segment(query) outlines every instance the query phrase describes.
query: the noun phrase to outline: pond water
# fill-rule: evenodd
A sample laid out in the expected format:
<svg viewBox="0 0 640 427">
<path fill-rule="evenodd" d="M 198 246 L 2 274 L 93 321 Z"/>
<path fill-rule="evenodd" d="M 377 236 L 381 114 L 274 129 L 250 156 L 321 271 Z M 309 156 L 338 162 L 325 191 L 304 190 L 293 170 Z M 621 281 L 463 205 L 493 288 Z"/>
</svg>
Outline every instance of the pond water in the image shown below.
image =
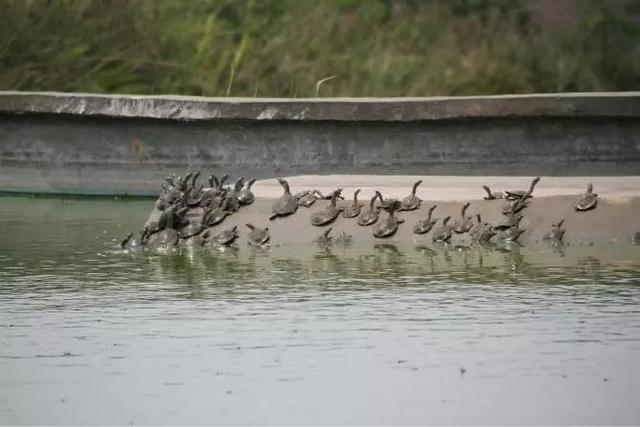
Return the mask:
<svg viewBox="0 0 640 427">
<path fill-rule="evenodd" d="M 155 254 L 117 251 L 115 242 L 144 221 L 153 202 L 4 198 L 0 198 L 0 424 L 325 423 L 640 424 L 640 250 L 629 247 L 624 264 L 593 256 L 572 258 L 532 253 L 516 248 L 506 252 L 446 251 L 407 246 L 356 247 L 327 251 L 308 246 L 251 251 L 242 242 L 238 250 Z"/>
</svg>

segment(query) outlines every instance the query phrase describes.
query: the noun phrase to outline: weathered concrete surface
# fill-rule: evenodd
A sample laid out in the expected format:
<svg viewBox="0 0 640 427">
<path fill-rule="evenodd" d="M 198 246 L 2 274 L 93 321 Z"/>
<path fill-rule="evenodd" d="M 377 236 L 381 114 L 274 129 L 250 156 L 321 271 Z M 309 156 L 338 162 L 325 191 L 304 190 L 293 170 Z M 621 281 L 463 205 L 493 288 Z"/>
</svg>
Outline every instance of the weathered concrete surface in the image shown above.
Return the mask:
<svg viewBox="0 0 640 427">
<path fill-rule="evenodd" d="M 400 98 L 227 98 L 211 98 L 187 96 L 146 96 L 43 92 L 0 92 L 0 113 L 24 113 L 63 114 L 87 116 L 145 118 L 180 120 L 262 120 L 388 122 L 397 122 L 429 120 L 484 118 L 526 117 L 640 117 L 640 92 L 537 94 L 456 97 Z"/>
<path fill-rule="evenodd" d="M 448 98 L 336 99 L 220 99 L 216 98 L 121 96 L 0 92 L 0 191 L 89 194 L 155 195 L 159 181 L 168 174 L 200 169 L 206 174 L 213 172 L 266 178 L 282 175 L 319 174 L 509 175 L 519 176 L 544 175 L 618 176 L 635 175 L 640 171 L 640 93 L 538 95 Z"/>
</svg>

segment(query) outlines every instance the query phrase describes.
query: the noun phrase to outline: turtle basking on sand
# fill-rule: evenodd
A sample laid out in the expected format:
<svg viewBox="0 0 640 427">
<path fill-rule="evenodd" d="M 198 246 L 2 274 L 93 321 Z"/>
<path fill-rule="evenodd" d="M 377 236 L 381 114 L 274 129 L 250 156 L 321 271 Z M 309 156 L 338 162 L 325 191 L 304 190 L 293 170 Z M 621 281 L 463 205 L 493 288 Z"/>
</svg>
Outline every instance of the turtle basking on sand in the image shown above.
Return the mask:
<svg viewBox="0 0 640 427">
<path fill-rule="evenodd" d="M 466 216 L 466 212 L 470 205 L 470 203 L 465 203 L 462 207 L 460 217 L 454 222 L 453 229 L 454 232 L 460 234 L 465 233 L 470 230 L 473 225 L 473 220 L 471 216 Z"/>
<path fill-rule="evenodd" d="M 375 191 L 375 195 L 370 199 L 369 207 L 360 214 L 357 221 L 358 225 L 363 226 L 368 226 L 375 223 L 378 219 L 379 215 L 378 213 L 378 209 L 375 205 L 375 202 L 379 197 L 381 200 L 382 196 L 379 191 Z"/>
<path fill-rule="evenodd" d="M 211 236 L 212 235 L 203 236 L 206 243 L 227 246 L 231 245 L 239 236 L 238 226 L 234 225 L 233 227 L 225 230 L 215 235 Z"/>
<path fill-rule="evenodd" d="M 494 225 L 494 228 L 499 230 L 502 229 L 507 229 L 514 226 L 518 226 L 523 218 L 522 214 L 507 213 L 509 214 L 504 215 L 500 221 Z"/>
<path fill-rule="evenodd" d="M 412 189 L 411 193 L 400 202 L 400 208 L 397 210 L 404 211 L 410 211 L 419 208 L 421 200 L 416 194 L 417 188 L 422 182 L 422 180 L 418 180 L 418 181 L 414 183 Z"/>
<path fill-rule="evenodd" d="M 482 187 L 488 195 L 484 197 L 484 200 L 492 200 L 499 199 L 516 200 L 530 197 L 536 184 L 540 181 L 540 177 L 535 177 L 532 181 L 530 185 L 529 190 L 506 190 L 502 192 L 492 192 L 489 186 L 483 184 Z"/>
<path fill-rule="evenodd" d="M 414 225 L 413 232 L 416 234 L 424 234 L 430 231 L 437 221 L 437 219 L 432 219 L 432 212 L 436 209 L 437 205 L 433 205 L 433 206 L 429 208 L 428 213 L 426 218 L 420 220 Z"/>
<path fill-rule="evenodd" d="M 432 236 L 432 240 L 435 242 L 447 242 L 451 239 L 452 233 L 452 227 L 448 223 L 450 219 L 450 216 L 448 216 L 443 219 L 442 224 L 433 231 Z"/>
<path fill-rule="evenodd" d="M 204 227 L 210 227 L 215 225 L 221 222 L 229 215 L 229 211 L 227 210 L 228 202 L 229 198 L 224 198 L 220 206 L 214 208 L 206 207 L 201 222 Z"/>
<path fill-rule="evenodd" d="M 253 225 L 254 224 L 247 223 L 246 226 L 251 230 L 248 236 L 248 243 L 253 246 L 261 246 L 266 244 L 270 239 L 269 228 L 260 228 Z"/>
<path fill-rule="evenodd" d="M 482 187 L 488 195 L 484 197 L 484 200 L 488 200 L 503 199 L 505 195 L 501 192 L 492 192 L 489 186 L 485 185 L 482 185 Z"/>
<path fill-rule="evenodd" d="M 227 191 L 226 195 L 227 201 L 227 205 L 226 210 L 230 212 L 235 212 L 240 208 L 241 204 L 240 200 L 238 198 L 238 194 L 241 192 L 244 185 L 244 177 L 238 177 L 234 183 L 233 188 Z"/>
<path fill-rule="evenodd" d="M 331 200 L 331 204 L 327 207 L 319 211 L 313 213 L 310 220 L 312 225 L 317 226 L 321 226 L 326 225 L 334 221 L 340 213 L 345 208 L 337 206 L 337 200 L 341 193 L 342 189 L 336 189 L 332 194 Z"/>
<path fill-rule="evenodd" d="M 357 189 L 354 193 L 353 199 L 353 203 L 345 208 L 343 212 L 343 217 L 348 218 L 352 218 L 356 217 L 361 213 L 361 209 L 364 204 L 358 201 L 358 195 L 361 190 Z"/>
<path fill-rule="evenodd" d="M 237 198 L 241 205 L 248 205 L 254 202 L 255 197 L 251 190 L 252 185 L 256 182 L 256 178 L 250 178 L 246 183 L 243 189 L 240 190 L 236 195 Z"/>
<path fill-rule="evenodd" d="M 505 198 L 509 200 L 516 200 L 531 197 L 532 194 L 535 187 L 540 180 L 540 177 L 535 177 L 532 181 L 528 190 L 505 190 L 504 193 Z"/>
<path fill-rule="evenodd" d="M 309 207 L 313 205 L 319 197 L 316 195 L 320 193 L 316 190 L 305 190 L 307 191 L 298 192 L 295 196 L 298 200 L 298 205 L 304 207 Z"/>
<path fill-rule="evenodd" d="M 277 178 L 277 180 L 283 188 L 284 192 L 282 196 L 276 200 L 272 206 L 272 214 L 269 220 L 273 220 L 280 216 L 286 216 L 295 213 L 298 207 L 298 195 L 299 193 L 295 196 L 291 194 L 289 185 L 287 181 L 282 178 Z"/>
<path fill-rule="evenodd" d="M 197 221 L 189 221 L 185 226 L 181 227 L 178 232 L 180 238 L 185 239 L 195 236 L 202 232 L 204 228 L 201 222 Z"/>
<path fill-rule="evenodd" d="M 469 231 L 469 235 L 476 241 L 481 242 L 488 242 L 496 233 L 495 229 L 488 223 L 482 221 L 481 215 L 478 212 L 476 215 L 476 222 L 473 226 Z"/>
<path fill-rule="evenodd" d="M 586 211 L 595 208 L 597 204 L 598 199 L 598 195 L 595 193 L 593 193 L 593 187 L 590 182 L 587 187 L 586 192 L 580 195 L 576 202 L 575 207 L 575 211 Z"/>
<path fill-rule="evenodd" d="M 561 245 L 565 231 L 562 227 L 564 223 L 564 218 L 557 223 L 552 225 L 551 230 L 543 236 L 542 240 L 549 241 L 552 245 L 556 246 Z"/>
<path fill-rule="evenodd" d="M 147 245 L 154 248 L 175 246 L 178 242 L 179 238 L 178 232 L 175 228 L 176 215 L 172 212 L 165 210 L 159 219 L 157 229 L 147 238 Z"/>
<path fill-rule="evenodd" d="M 393 201 L 387 209 L 388 214 L 386 218 L 384 218 L 374 226 L 373 233 L 374 237 L 379 238 L 386 238 L 391 236 L 395 234 L 398 228 L 398 225 L 404 222 L 404 220 L 396 217 L 395 213 L 401 206 L 401 202 L 397 201 Z"/>
<path fill-rule="evenodd" d="M 505 229 L 498 229 L 495 235 L 495 240 L 499 241 L 508 242 L 513 242 L 517 241 L 519 237 L 523 234 L 525 230 L 520 228 L 516 225 L 510 227 Z"/>
</svg>

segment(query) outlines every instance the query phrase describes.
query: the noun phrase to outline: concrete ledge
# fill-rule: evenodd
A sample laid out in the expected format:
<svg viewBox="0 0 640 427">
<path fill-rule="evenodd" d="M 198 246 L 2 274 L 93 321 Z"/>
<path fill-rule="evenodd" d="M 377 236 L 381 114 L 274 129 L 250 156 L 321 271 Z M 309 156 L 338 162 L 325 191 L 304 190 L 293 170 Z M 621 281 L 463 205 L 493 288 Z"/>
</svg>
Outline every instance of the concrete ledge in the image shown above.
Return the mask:
<svg viewBox="0 0 640 427">
<path fill-rule="evenodd" d="M 255 99 L 0 92 L 0 191 L 102 195 L 156 195 L 163 176 L 201 169 L 204 175 L 228 173 L 234 176 L 269 178 L 277 176 L 352 174 L 372 175 L 563 176 L 636 176 L 640 170 L 640 93 L 539 94 L 477 97 L 427 98 Z"/>
<path fill-rule="evenodd" d="M 11 114 L 31 113 L 48 114 L 65 114 L 83 116 L 142 118 L 177 120 L 283 120 L 304 121 L 409 122 L 413 121 L 513 117 L 640 117 L 640 92 L 606 93 L 578 93 L 416 98 L 324 98 L 302 99 L 264 98 L 214 98 L 164 95 L 160 96 L 105 95 L 93 94 L 42 92 L 0 92 L 0 113 Z"/>
</svg>

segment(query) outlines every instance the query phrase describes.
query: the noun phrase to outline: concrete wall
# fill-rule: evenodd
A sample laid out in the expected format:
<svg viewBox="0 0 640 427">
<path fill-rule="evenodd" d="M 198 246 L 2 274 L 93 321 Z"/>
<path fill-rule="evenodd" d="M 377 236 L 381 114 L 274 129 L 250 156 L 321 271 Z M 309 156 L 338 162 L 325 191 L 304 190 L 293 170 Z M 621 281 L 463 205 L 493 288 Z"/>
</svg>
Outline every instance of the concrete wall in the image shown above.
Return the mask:
<svg viewBox="0 0 640 427">
<path fill-rule="evenodd" d="M 345 99 L 315 99 L 305 100 L 119 96 L 0 92 L 0 191 L 59 192 L 82 194 L 155 194 L 163 176 L 191 169 L 263 178 L 281 175 L 354 173 L 367 174 L 474 175 L 636 175 L 640 173 L 640 93 L 580 94 L 445 98 Z"/>
</svg>

